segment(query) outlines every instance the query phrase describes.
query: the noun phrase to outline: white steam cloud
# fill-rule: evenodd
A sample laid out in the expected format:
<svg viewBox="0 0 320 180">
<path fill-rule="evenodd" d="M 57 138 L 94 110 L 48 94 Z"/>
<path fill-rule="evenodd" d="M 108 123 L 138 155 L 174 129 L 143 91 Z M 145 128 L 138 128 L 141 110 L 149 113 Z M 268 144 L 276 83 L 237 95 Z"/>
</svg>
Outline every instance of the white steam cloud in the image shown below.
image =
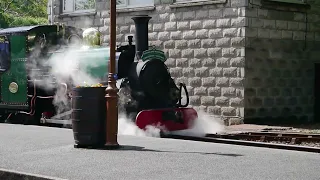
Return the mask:
<svg viewBox="0 0 320 180">
<path fill-rule="evenodd" d="M 27 65 L 34 70 L 29 73 L 29 78 L 35 81 L 40 79 L 42 83 L 38 83 L 41 87 L 47 90 L 52 90 L 53 88 L 57 88 L 54 95 L 54 99 L 53 103 L 56 108 L 57 114 L 63 113 L 71 110 L 70 91 L 72 87 L 86 84 L 90 85 L 99 83 L 99 81 L 91 76 L 85 69 L 79 69 L 79 63 L 83 63 L 80 65 L 85 68 L 88 64 L 92 67 L 101 65 L 101 61 L 96 63 L 90 60 L 85 61 L 85 59 L 77 53 L 87 48 L 80 45 L 82 44 L 76 44 L 64 49 L 55 49 L 54 52 L 60 51 L 60 53 L 56 53 L 49 57 L 45 58 L 40 61 L 35 58 Z M 132 135 L 139 136 L 160 137 L 160 128 L 152 126 L 148 126 L 146 130 L 142 130 L 135 125 L 136 124 L 124 115 L 121 105 L 131 97 L 120 95 L 119 106 L 118 133 L 121 135 Z M 223 131 L 224 127 L 223 123 L 208 116 L 203 112 L 198 112 L 198 118 L 192 128 L 187 130 L 173 132 L 171 133 L 178 134 L 199 136 L 203 136 L 208 133 L 215 133 Z M 41 51 L 40 45 L 33 50 L 33 56 L 37 57 Z M 117 82 L 117 87 L 120 88 L 120 79 Z M 106 51 L 104 55 L 109 56 L 109 52 Z M 184 97 L 182 101 L 186 101 Z M 52 83 L 55 82 L 55 85 Z"/>
<path fill-rule="evenodd" d="M 213 117 L 202 111 L 198 111 L 198 117 L 195 121 L 193 125 L 190 129 L 172 132 L 170 133 L 173 134 L 180 135 L 197 136 L 202 137 L 206 135 L 207 134 L 213 134 L 220 133 L 224 131 L 225 126 L 222 120 L 217 119 Z"/>
</svg>

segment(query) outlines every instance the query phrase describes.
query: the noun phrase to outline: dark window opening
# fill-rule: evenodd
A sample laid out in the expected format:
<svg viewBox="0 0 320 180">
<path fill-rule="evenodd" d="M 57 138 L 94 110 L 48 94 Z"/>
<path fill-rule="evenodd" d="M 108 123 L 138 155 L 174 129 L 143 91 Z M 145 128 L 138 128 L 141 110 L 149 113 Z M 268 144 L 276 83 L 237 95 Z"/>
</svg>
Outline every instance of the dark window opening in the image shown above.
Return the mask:
<svg viewBox="0 0 320 180">
<path fill-rule="evenodd" d="M 8 38 L 5 36 L 0 36 L 0 72 L 4 72 L 8 70 L 10 66 L 10 46 Z"/>
</svg>

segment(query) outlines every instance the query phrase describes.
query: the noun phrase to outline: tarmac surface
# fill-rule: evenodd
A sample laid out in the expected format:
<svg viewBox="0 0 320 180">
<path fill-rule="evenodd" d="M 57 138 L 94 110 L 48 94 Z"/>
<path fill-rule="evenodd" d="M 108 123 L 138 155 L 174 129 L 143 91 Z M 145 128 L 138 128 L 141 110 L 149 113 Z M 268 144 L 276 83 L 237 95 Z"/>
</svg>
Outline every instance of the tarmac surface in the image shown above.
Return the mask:
<svg viewBox="0 0 320 180">
<path fill-rule="evenodd" d="M 146 137 L 126 136 L 118 136 L 118 143 L 124 147 L 119 150 L 107 150 L 75 149 L 73 146 L 74 143 L 71 129 L 4 124 L 0 124 L 0 168 L 60 178 L 80 180 L 82 179 L 89 180 L 93 179 L 98 180 L 120 180 L 124 179 L 133 180 L 137 179 L 142 180 L 146 179 L 151 180 L 187 180 L 191 179 L 200 180 L 215 180 L 219 179 L 226 180 L 272 179 L 305 180 L 319 180 L 320 176 L 320 155 L 316 153 L 311 153 L 253 147 L 210 143 Z"/>
</svg>

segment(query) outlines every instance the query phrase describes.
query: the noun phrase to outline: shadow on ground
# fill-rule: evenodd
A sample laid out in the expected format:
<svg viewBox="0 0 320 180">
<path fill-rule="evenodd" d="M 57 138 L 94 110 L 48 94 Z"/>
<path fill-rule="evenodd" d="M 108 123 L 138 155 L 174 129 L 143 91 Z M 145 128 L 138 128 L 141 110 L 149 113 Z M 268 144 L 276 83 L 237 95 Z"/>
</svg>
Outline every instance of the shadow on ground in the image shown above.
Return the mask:
<svg viewBox="0 0 320 180">
<path fill-rule="evenodd" d="M 135 146 L 126 145 L 122 145 L 118 148 L 113 148 L 113 151 L 135 151 L 148 152 L 165 153 L 176 153 L 180 154 L 181 153 L 188 154 L 192 154 L 209 155 L 215 155 L 224 156 L 235 157 L 244 156 L 240 154 L 223 153 L 215 152 L 193 152 L 175 151 L 166 151 L 160 150 L 146 149 L 145 147 Z M 106 148 L 102 147 L 103 148 L 97 148 L 95 149 L 102 150 L 110 150 L 110 148 Z"/>
</svg>

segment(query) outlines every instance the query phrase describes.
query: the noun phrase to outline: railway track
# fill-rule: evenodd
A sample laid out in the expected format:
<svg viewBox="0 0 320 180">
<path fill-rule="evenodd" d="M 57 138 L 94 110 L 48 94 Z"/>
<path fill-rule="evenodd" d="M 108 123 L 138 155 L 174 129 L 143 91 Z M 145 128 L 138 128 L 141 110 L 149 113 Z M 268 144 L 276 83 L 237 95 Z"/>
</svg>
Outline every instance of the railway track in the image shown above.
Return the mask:
<svg viewBox="0 0 320 180">
<path fill-rule="evenodd" d="M 277 142 L 282 142 L 288 144 L 299 144 L 307 142 L 312 143 L 320 143 L 320 134 L 311 134 L 293 133 L 289 133 L 269 132 L 247 132 L 249 133 L 229 134 L 207 134 L 206 137 L 219 138 L 231 139 L 240 140 L 259 141 L 260 142 L 272 142 L 270 141 Z"/>
<path fill-rule="evenodd" d="M 220 143 L 236 145 L 249 146 L 270 148 L 287 150 L 302 151 L 320 153 L 320 134 L 313 134 L 291 133 L 269 132 L 247 132 L 249 133 L 227 134 L 208 134 L 204 137 L 198 137 L 181 135 L 177 135 L 169 134 L 171 135 L 166 135 L 162 138 L 168 138 L 186 140 L 205 142 Z M 319 144 L 317 147 L 313 147 L 305 143 Z"/>
</svg>

